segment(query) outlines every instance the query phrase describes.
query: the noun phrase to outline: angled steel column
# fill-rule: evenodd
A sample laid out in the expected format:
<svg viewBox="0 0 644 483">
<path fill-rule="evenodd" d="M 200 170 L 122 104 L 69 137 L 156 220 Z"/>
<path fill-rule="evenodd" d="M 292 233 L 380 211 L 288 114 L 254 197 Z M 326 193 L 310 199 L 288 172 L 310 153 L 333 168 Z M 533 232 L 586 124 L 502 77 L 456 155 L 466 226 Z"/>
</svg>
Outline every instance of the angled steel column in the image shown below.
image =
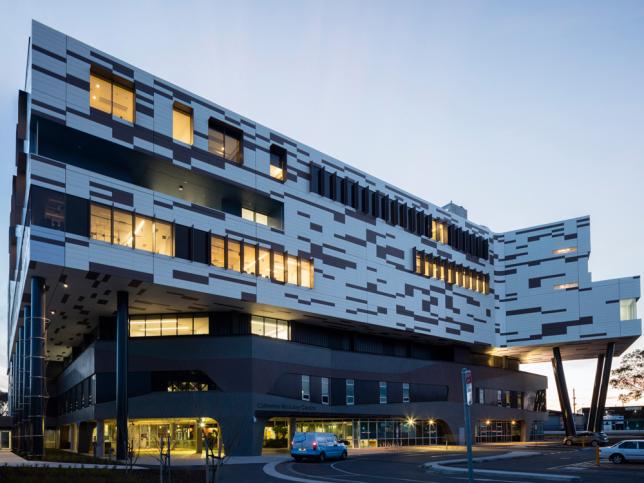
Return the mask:
<svg viewBox="0 0 644 483">
<path fill-rule="evenodd" d="M 594 431 L 598 432 L 603 430 L 603 419 L 608 386 L 611 372 L 612 361 L 614 352 L 614 342 L 609 342 L 607 346 L 603 365 L 601 381 L 597 402 L 597 409 L 595 421 Z"/>
<path fill-rule="evenodd" d="M 45 283 L 42 277 L 32 277 L 31 286 L 31 340 L 30 367 L 31 389 L 30 415 L 31 441 L 31 453 L 34 458 L 41 458 L 44 454 L 45 395 Z"/>
<path fill-rule="evenodd" d="M 116 418 L 117 440 L 116 456 L 118 460 L 124 460 L 127 458 L 128 439 L 128 396 L 127 392 L 128 354 L 128 320 L 129 316 L 128 309 L 129 301 L 128 296 L 128 292 L 120 291 L 117 294 L 116 360 Z"/>
<path fill-rule="evenodd" d="M 566 433 L 567 436 L 576 436 L 576 431 L 574 421 L 574 417 L 571 406 L 564 373 L 560 350 L 559 347 L 553 347 L 553 353 L 552 364 L 556 382 L 563 420 Z"/>
<path fill-rule="evenodd" d="M 599 388 L 601 380 L 604 361 L 604 355 L 600 354 L 597 359 L 597 364 L 593 390 L 591 403 L 588 415 L 588 418 L 586 426 L 587 431 L 593 431 L 595 426 L 595 421 L 597 413 L 597 403 Z"/>
</svg>

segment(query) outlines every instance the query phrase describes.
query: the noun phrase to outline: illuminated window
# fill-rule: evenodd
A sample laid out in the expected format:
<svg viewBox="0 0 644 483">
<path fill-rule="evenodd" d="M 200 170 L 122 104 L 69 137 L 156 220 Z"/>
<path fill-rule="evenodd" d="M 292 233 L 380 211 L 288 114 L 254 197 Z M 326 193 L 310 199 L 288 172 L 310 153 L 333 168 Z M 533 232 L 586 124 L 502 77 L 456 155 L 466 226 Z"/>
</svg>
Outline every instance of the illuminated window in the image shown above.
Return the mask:
<svg viewBox="0 0 644 483">
<path fill-rule="evenodd" d="M 90 107 L 98 109 L 111 114 L 112 110 L 112 84 L 110 81 L 90 73 Z"/>
<path fill-rule="evenodd" d="M 291 255 L 287 255 L 287 283 L 297 285 L 298 283 L 298 275 L 299 271 L 298 264 L 298 257 Z"/>
<path fill-rule="evenodd" d="M 562 248 L 554 250 L 553 251 L 552 253 L 555 254 L 563 254 L 572 253 L 577 251 L 577 248 L 575 247 L 565 247 L 567 248 Z"/>
<path fill-rule="evenodd" d="M 162 336 L 177 336 L 177 315 L 163 315 L 161 319 L 161 332 Z"/>
<path fill-rule="evenodd" d="M 637 320 L 637 312 L 636 299 L 632 298 L 630 299 L 624 299 L 620 300 L 620 320 L 624 321 L 627 320 Z"/>
<path fill-rule="evenodd" d="M 192 145 L 193 143 L 193 131 L 192 110 L 188 107 L 176 103 L 173 107 L 173 139 Z"/>
<path fill-rule="evenodd" d="M 256 250 L 256 246 L 248 243 L 244 243 L 244 273 L 252 275 L 256 275 L 256 261 L 257 255 Z"/>
<path fill-rule="evenodd" d="M 554 286 L 555 291 L 556 290 L 560 290 L 573 289 L 578 287 L 578 283 L 576 282 L 570 282 L 568 283 L 558 284 Z"/>
<path fill-rule="evenodd" d="M 193 335 L 209 335 L 209 316 L 194 316 L 194 324 Z"/>
<path fill-rule="evenodd" d="M 212 153 L 236 163 L 241 163 L 243 159 L 242 142 L 244 133 L 240 130 L 210 118 L 209 124 L 208 139 L 208 150 Z"/>
<path fill-rule="evenodd" d="M 264 225 L 268 225 L 268 216 L 264 214 L 257 212 L 247 208 L 241 208 L 241 217 L 246 220 L 255 222 Z"/>
<path fill-rule="evenodd" d="M 145 317 L 131 317 L 129 323 L 129 337 L 145 337 Z"/>
<path fill-rule="evenodd" d="M 146 337 L 196 335 L 209 335 L 209 320 L 208 316 L 201 316 L 189 314 L 164 314 L 162 315 L 134 316 L 130 318 L 129 325 L 130 337 Z"/>
<path fill-rule="evenodd" d="M 134 119 L 134 95 L 133 91 L 114 83 L 113 88 L 113 99 L 112 103 L 113 107 L 113 114 L 114 116 L 132 123 Z"/>
<path fill-rule="evenodd" d="M 285 274 L 284 253 L 277 251 L 273 251 L 273 266 L 272 270 L 273 274 L 273 279 L 278 282 L 285 282 Z"/>
<path fill-rule="evenodd" d="M 227 269 L 232 270 L 239 272 L 241 268 L 240 263 L 240 255 L 241 245 L 239 241 L 229 240 L 227 242 Z"/>
<path fill-rule="evenodd" d="M 256 316 L 252 316 L 251 319 L 251 334 L 260 336 L 264 336 L 265 335 L 264 328 L 264 318 L 262 317 Z"/>
<path fill-rule="evenodd" d="M 313 287 L 313 264 L 311 260 L 304 259 L 300 259 L 300 284 L 302 287 L 311 288 Z"/>
<path fill-rule="evenodd" d="M 173 256 L 174 252 L 173 251 L 174 246 L 173 239 L 173 230 L 172 225 L 173 224 L 156 220 L 154 222 L 155 244 L 154 252 L 158 254 L 169 256 Z"/>
<path fill-rule="evenodd" d="M 421 259 L 422 257 L 420 252 L 417 252 L 415 258 L 415 272 L 419 274 L 422 274 L 422 264 Z"/>
<path fill-rule="evenodd" d="M 117 81 L 116 82 L 94 74 L 90 74 L 90 107 L 95 108 L 129 122 L 134 122 L 134 94 L 133 89 L 125 86 Z"/>
<path fill-rule="evenodd" d="M 274 145 L 272 145 L 270 149 L 270 176 L 280 181 L 284 181 L 286 178 L 286 152 L 284 149 Z"/>
<path fill-rule="evenodd" d="M 129 247 L 133 247 L 132 215 L 131 213 L 115 209 L 113 212 L 113 244 Z"/>
<path fill-rule="evenodd" d="M 289 340 L 289 325 L 288 321 L 252 315 L 251 318 L 251 334 L 284 340 Z"/>
<path fill-rule="evenodd" d="M 270 278 L 270 249 L 260 247 L 258 251 L 258 275 L 266 278 Z"/>
<path fill-rule="evenodd" d="M 179 315 L 177 318 L 177 335 L 191 335 L 193 332 L 193 317 L 191 316 Z"/>
<path fill-rule="evenodd" d="M 289 333 L 289 325 L 287 321 L 278 319 L 277 322 L 277 338 L 283 340 L 290 340 Z"/>
<path fill-rule="evenodd" d="M 153 252 L 154 250 L 153 221 L 149 218 L 136 215 L 134 225 L 134 247 L 137 249 Z"/>
<path fill-rule="evenodd" d="M 90 237 L 93 239 L 111 243 L 111 225 L 112 217 L 111 208 L 95 204 L 91 204 L 90 213 Z"/>
<path fill-rule="evenodd" d="M 217 267 L 225 268 L 225 239 L 222 237 L 213 235 L 211 239 L 211 264 Z"/>
<path fill-rule="evenodd" d="M 146 337 L 155 336 L 161 336 L 161 321 L 160 317 L 156 316 L 157 317 L 146 317 Z"/>
</svg>

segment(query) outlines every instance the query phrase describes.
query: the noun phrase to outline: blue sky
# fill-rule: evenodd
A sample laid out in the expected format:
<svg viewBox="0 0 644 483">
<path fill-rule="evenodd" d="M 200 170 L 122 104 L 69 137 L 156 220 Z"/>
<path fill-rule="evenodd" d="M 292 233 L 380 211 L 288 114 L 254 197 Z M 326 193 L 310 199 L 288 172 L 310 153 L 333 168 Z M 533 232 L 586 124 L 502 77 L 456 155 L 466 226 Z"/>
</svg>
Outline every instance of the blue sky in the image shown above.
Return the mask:
<svg viewBox="0 0 644 483">
<path fill-rule="evenodd" d="M 45 2 L 0 0 L 0 62 L 0 221 L 0 227 L 8 227 L 18 89 L 23 85 L 30 20 L 34 18 L 114 55 L 440 205 L 452 200 L 467 207 L 471 220 L 501 231 L 583 215 L 591 215 L 592 251 L 590 266 L 595 280 L 643 273 L 644 205 L 644 2 L 498 2 L 368 1 L 151 2 Z M 566 363 L 569 388 L 576 388 L 578 405 L 589 404 L 594 361 Z M 0 256 L 0 293 L 6 293 L 7 256 Z M 0 335 L 6 332 L 6 299 L 0 296 Z M 553 380 L 550 376 L 549 407 L 558 407 Z M 551 376 L 549 364 L 524 367 Z M 0 367 L 6 364 L 6 342 L 0 343 Z M 7 253 L 6 236 L 1 236 L 0 253 Z M 609 393 L 609 405 L 617 402 Z"/>
</svg>

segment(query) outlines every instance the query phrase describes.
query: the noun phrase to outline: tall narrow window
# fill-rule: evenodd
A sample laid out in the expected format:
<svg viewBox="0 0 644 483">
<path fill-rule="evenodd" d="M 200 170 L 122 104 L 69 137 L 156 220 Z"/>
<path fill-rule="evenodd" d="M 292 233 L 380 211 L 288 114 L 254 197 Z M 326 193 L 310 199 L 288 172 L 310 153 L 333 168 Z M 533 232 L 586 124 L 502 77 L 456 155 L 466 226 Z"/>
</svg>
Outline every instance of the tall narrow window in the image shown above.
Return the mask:
<svg viewBox="0 0 644 483">
<path fill-rule="evenodd" d="M 114 116 L 129 122 L 133 122 L 134 116 L 134 94 L 132 90 L 124 87 L 115 83 L 113 86 L 113 114 Z"/>
<path fill-rule="evenodd" d="M 402 386 L 402 402 L 405 403 L 409 403 L 410 401 L 410 387 L 409 383 L 403 383 Z"/>
<path fill-rule="evenodd" d="M 241 163 L 243 160 L 242 141 L 243 143 L 243 132 L 238 129 L 214 119 L 210 119 L 209 123 L 208 140 L 208 150 L 212 153 L 236 163 Z"/>
<path fill-rule="evenodd" d="M 301 396 L 302 400 L 306 401 L 310 401 L 310 379 L 308 375 L 302 375 L 301 378 Z"/>
<path fill-rule="evenodd" d="M 90 235 L 92 239 L 103 241 L 108 243 L 112 243 L 111 234 L 111 220 L 112 216 L 111 212 L 111 208 L 95 204 L 91 204 L 90 213 L 91 211 L 90 220 Z"/>
<path fill-rule="evenodd" d="M 258 275 L 266 278 L 270 278 L 270 249 L 260 247 L 258 250 Z"/>
<path fill-rule="evenodd" d="M 217 267 L 225 268 L 225 239 L 222 237 L 213 235 L 211 239 L 211 264 Z"/>
<path fill-rule="evenodd" d="M 111 114 L 112 110 L 112 83 L 106 79 L 90 73 L 90 107 L 98 109 Z"/>
<path fill-rule="evenodd" d="M 285 282 L 285 273 L 284 254 L 279 251 L 273 251 L 273 270 L 272 268 L 273 275 L 273 279 L 278 282 Z"/>
<path fill-rule="evenodd" d="M 270 149 L 270 176 L 280 181 L 284 181 L 286 178 L 286 152 L 284 149 L 274 145 L 272 145 Z"/>
<path fill-rule="evenodd" d="M 346 405 L 354 405 L 355 400 L 354 393 L 354 380 L 352 379 L 347 379 L 346 382 Z"/>
<path fill-rule="evenodd" d="M 241 245 L 239 241 L 235 241 L 229 239 L 227 243 L 227 269 L 232 270 L 239 272 L 241 268 L 240 263 L 241 263 L 240 256 Z"/>
<path fill-rule="evenodd" d="M 311 288 L 313 287 L 313 265 L 311 260 L 305 259 L 300 259 L 300 284 L 302 287 Z"/>
<path fill-rule="evenodd" d="M 244 243 L 244 273 L 252 275 L 256 275 L 256 261 L 257 257 L 256 250 L 256 246 L 252 244 L 248 243 Z"/>
<path fill-rule="evenodd" d="M 266 317 L 265 319 L 264 317 L 264 328 L 265 336 L 273 338 L 277 338 L 277 320 L 275 319 Z"/>
<path fill-rule="evenodd" d="M 149 218 L 137 215 L 136 214 L 134 225 L 134 244 L 136 249 L 143 250 L 150 252 L 153 252 L 154 248 L 153 225 L 153 221 Z"/>
<path fill-rule="evenodd" d="M 291 255 L 287 255 L 287 283 L 297 285 L 298 283 L 298 274 L 299 270 L 298 265 L 298 257 Z"/>
<path fill-rule="evenodd" d="M 325 377 L 321 377 L 321 403 L 325 405 L 329 405 L 329 379 Z"/>
<path fill-rule="evenodd" d="M 388 383 L 380 381 L 382 382 L 379 382 L 379 403 L 382 404 L 387 404 L 387 384 Z"/>
<path fill-rule="evenodd" d="M 277 338 L 283 340 L 290 340 L 289 333 L 289 325 L 288 321 L 282 320 L 277 320 Z"/>
<path fill-rule="evenodd" d="M 193 143 L 193 130 L 192 109 L 177 103 L 175 103 L 173 107 L 173 139 L 192 145 Z"/>
<path fill-rule="evenodd" d="M 173 231 L 173 227 L 171 223 L 155 220 L 154 225 L 155 240 L 154 241 L 155 244 L 154 253 L 170 256 L 174 255 Z"/>
</svg>

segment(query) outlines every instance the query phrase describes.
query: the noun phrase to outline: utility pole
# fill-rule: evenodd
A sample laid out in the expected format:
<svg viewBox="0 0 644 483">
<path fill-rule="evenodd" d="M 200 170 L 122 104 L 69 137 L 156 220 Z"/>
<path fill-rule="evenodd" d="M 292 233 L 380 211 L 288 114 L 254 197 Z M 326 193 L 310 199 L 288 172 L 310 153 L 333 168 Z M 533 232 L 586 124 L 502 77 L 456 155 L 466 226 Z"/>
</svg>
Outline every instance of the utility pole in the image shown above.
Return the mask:
<svg viewBox="0 0 644 483">
<path fill-rule="evenodd" d="M 576 396 L 575 389 L 573 386 L 573 415 L 576 414 Z"/>
</svg>

